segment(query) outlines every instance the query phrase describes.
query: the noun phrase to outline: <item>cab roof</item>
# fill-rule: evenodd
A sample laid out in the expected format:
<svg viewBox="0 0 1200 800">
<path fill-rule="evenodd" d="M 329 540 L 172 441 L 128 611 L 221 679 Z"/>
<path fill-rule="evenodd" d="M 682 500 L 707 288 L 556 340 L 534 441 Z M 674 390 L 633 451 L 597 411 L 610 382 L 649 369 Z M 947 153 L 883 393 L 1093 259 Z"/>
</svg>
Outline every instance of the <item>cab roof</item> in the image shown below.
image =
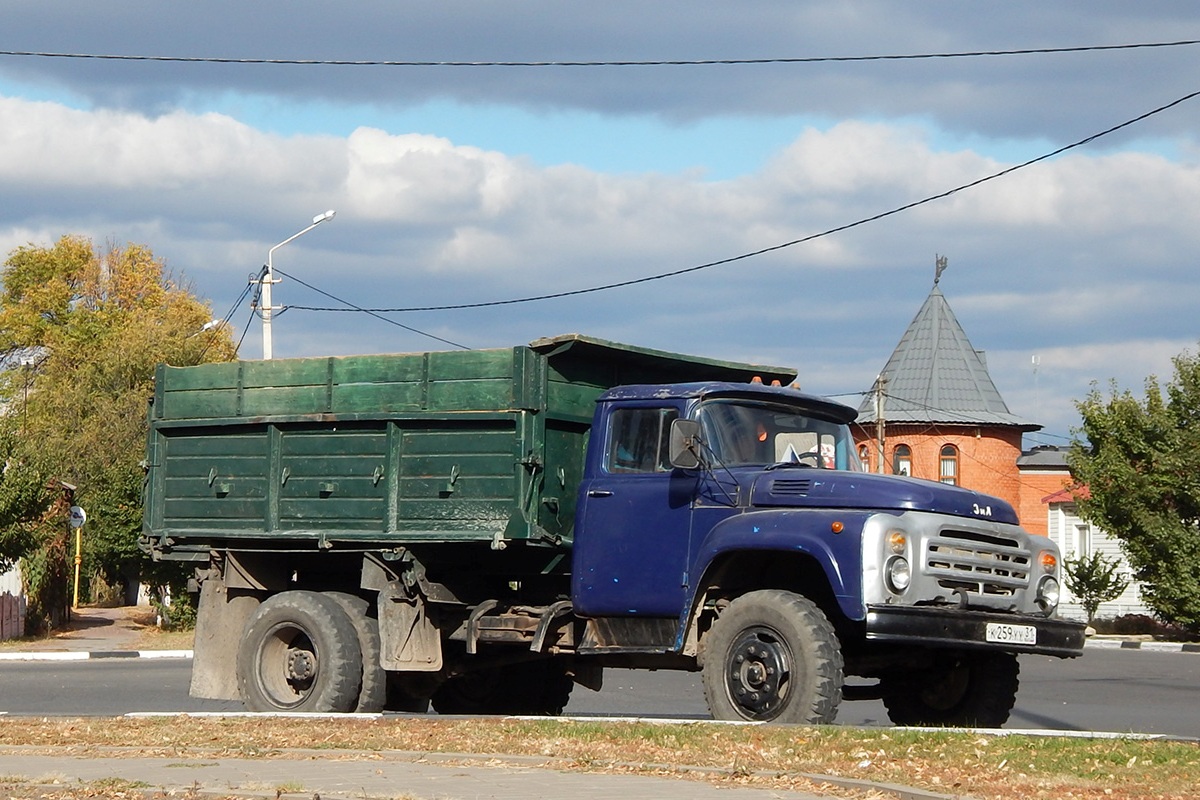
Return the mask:
<svg viewBox="0 0 1200 800">
<path fill-rule="evenodd" d="M 596 402 L 626 402 L 683 399 L 687 400 L 725 398 L 740 398 L 750 400 L 784 402 L 843 424 L 854 421 L 858 413 L 854 408 L 827 398 L 802 392 L 791 387 L 766 385 L 759 383 L 740 383 L 721 381 L 708 381 L 671 384 L 642 384 L 616 387 L 602 393 Z"/>
</svg>

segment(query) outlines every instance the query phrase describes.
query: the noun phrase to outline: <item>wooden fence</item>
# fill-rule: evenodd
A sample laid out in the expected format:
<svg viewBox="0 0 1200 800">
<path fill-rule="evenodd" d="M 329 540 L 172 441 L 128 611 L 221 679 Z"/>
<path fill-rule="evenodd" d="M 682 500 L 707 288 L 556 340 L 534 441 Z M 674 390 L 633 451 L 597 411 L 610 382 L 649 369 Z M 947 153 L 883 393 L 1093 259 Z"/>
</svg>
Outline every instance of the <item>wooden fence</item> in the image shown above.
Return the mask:
<svg viewBox="0 0 1200 800">
<path fill-rule="evenodd" d="M 7 592 L 0 594 L 0 641 L 24 636 L 26 606 L 24 597 Z"/>
</svg>

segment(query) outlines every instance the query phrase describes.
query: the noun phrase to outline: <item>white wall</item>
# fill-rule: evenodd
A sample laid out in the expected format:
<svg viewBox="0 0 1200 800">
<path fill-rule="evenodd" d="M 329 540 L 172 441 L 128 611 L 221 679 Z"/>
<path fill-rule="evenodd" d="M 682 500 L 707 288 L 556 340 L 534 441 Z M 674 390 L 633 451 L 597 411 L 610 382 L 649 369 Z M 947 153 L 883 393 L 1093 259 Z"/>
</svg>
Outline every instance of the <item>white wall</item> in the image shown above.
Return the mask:
<svg viewBox="0 0 1200 800">
<path fill-rule="evenodd" d="M 14 566 L 10 571 L 4 573 L 0 573 L 0 594 L 9 593 L 15 596 L 19 596 L 22 594 L 21 577 L 20 571 L 18 566 Z"/>
</svg>

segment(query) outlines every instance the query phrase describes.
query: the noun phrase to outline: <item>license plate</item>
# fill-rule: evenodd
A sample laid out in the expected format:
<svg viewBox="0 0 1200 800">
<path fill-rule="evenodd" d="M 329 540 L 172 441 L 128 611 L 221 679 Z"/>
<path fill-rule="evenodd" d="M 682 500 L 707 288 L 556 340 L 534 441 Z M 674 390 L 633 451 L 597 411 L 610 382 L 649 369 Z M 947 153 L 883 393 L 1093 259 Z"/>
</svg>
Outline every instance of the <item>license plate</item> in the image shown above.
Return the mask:
<svg viewBox="0 0 1200 800">
<path fill-rule="evenodd" d="M 1036 644 L 1037 632 L 1036 627 L 1028 625 L 1019 625 L 999 623 L 989 623 L 986 625 L 985 638 L 986 642 L 1032 645 Z"/>
</svg>

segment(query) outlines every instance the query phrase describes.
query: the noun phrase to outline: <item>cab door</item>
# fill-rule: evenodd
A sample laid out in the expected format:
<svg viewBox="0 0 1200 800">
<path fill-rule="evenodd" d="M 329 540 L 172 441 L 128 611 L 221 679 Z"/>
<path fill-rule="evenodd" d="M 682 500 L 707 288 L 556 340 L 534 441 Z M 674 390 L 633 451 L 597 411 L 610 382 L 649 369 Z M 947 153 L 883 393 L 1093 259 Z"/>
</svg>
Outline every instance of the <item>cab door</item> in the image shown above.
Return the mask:
<svg viewBox="0 0 1200 800">
<path fill-rule="evenodd" d="M 609 416 L 601 456 L 590 477 L 581 484 L 572 571 L 574 609 L 583 616 L 620 616 L 679 617 L 687 594 L 689 545 L 692 503 L 696 486 L 695 475 L 671 468 L 668 458 L 670 424 L 680 415 L 676 408 L 636 407 L 615 408 Z"/>
</svg>

